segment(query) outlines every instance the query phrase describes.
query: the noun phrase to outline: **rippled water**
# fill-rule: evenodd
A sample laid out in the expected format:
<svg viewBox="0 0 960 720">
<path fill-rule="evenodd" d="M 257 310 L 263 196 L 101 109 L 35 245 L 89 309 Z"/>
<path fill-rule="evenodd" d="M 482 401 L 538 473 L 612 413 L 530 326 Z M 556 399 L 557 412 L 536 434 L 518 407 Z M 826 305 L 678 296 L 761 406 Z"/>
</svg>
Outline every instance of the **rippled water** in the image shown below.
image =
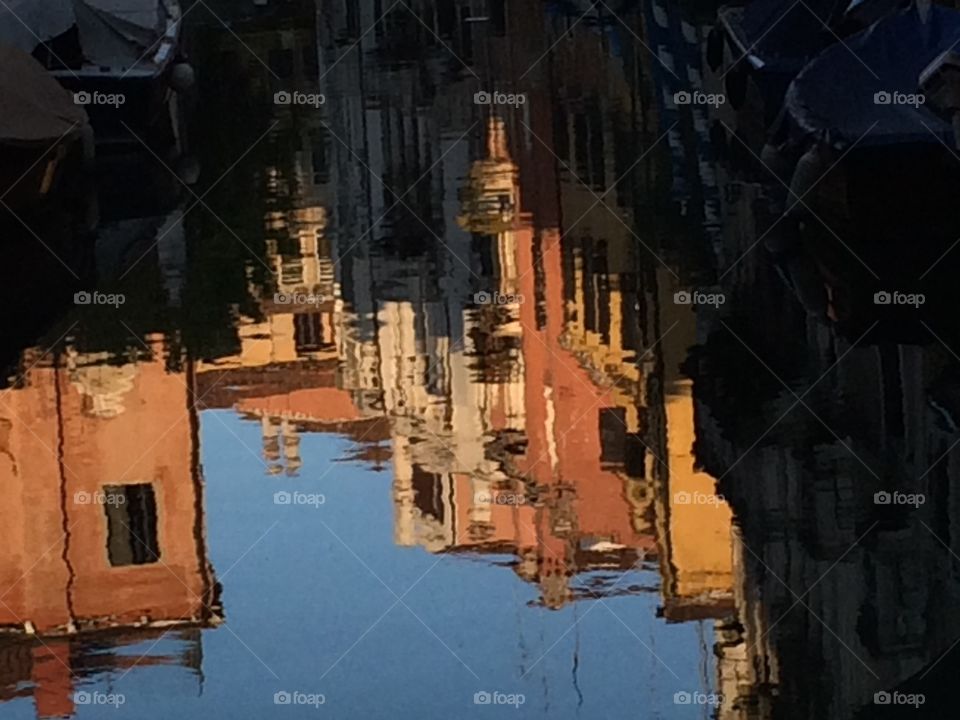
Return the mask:
<svg viewBox="0 0 960 720">
<path fill-rule="evenodd" d="M 949 296 L 952 256 L 928 271 L 923 312 L 863 304 L 898 269 L 874 216 L 825 204 L 796 228 L 805 250 L 784 252 L 786 230 L 773 232 L 783 186 L 749 155 L 762 114 L 751 94 L 740 108 L 679 105 L 670 98 L 692 77 L 712 94 L 725 84 L 701 59 L 715 8 L 644 1 L 605 7 L 523 0 L 232 6 L 214 1 L 191 7 L 184 38 L 199 84 L 163 108 L 170 118 L 120 149 L 98 150 L 98 176 L 82 193 L 0 220 L 13 260 L 3 266 L 3 359 L 10 380 L 0 394 L 0 717 L 442 718 L 819 718 L 948 717 L 960 594 L 955 488 L 958 337 Z M 915 244 L 936 259 L 953 222 L 924 213 Z"/>
</svg>

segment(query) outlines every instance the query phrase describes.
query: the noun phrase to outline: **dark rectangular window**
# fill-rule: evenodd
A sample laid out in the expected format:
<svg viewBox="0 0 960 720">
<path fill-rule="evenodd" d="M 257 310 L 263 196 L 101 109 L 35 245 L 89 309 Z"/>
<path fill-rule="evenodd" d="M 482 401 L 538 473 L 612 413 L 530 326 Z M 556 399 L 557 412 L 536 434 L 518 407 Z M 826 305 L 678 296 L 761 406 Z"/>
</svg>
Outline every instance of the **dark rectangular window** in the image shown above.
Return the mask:
<svg viewBox="0 0 960 720">
<path fill-rule="evenodd" d="M 490 20 L 493 29 L 493 33 L 498 37 L 505 37 L 507 33 L 506 8 L 506 0 L 491 0 L 488 4 Z"/>
<path fill-rule="evenodd" d="M 442 495 L 443 489 L 442 477 L 438 474 L 427 472 L 420 465 L 414 464 L 412 471 L 412 483 L 414 491 L 414 501 L 416 505 L 423 513 L 431 516 L 441 523 L 444 523 L 445 509 Z"/>
<path fill-rule="evenodd" d="M 361 32 L 358 3 L 353 0 L 345 0 L 344 4 L 344 8 L 346 16 L 346 30 L 348 38 L 357 38 Z"/>
<path fill-rule="evenodd" d="M 135 484 L 131 485 L 105 486 L 104 491 L 108 501 L 104 504 L 108 526 L 107 548 L 110 564 L 115 567 L 153 563 L 159 561 L 160 555 L 157 532 L 157 508 L 153 486 L 149 484 Z"/>
<path fill-rule="evenodd" d="M 581 258 L 582 262 L 583 299 L 584 313 L 583 323 L 586 330 L 593 332 L 598 332 L 596 300 L 593 284 L 592 269 L 595 247 L 593 239 L 589 237 L 584 237 L 581 244 L 582 252 Z"/>
<path fill-rule="evenodd" d="M 323 338 L 323 319 L 321 313 L 301 313 L 294 316 L 295 347 L 298 352 L 308 352 L 320 350 L 327 346 Z"/>
<path fill-rule="evenodd" d="M 542 234 L 537 233 L 534 238 L 533 252 L 534 260 L 535 317 L 537 330 L 542 331 L 546 328 L 547 320 L 546 297 L 546 275 L 544 263 Z"/>
<path fill-rule="evenodd" d="M 646 447 L 640 434 L 638 433 L 628 433 L 625 439 L 625 471 L 627 475 L 633 478 L 644 479 L 646 476 Z"/>
<path fill-rule="evenodd" d="M 461 8 L 459 40 L 456 44 L 455 50 L 464 63 L 468 65 L 473 61 L 473 23 L 468 19 L 472 16 L 469 8 Z"/>
<path fill-rule="evenodd" d="M 606 345 L 610 345 L 611 313 L 609 276 L 606 273 L 595 276 L 597 304 L 598 304 L 599 328 L 601 336 L 601 342 Z"/>
<path fill-rule="evenodd" d="M 621 328 L 623 348 L 634 351 L 634 362 L 636 359 L 636 353 L 642 350 L 642 337 L 640 331 L 640 318 L 638 308 L 638 285 L 636 273 L 625 273 L 620 275 L 618 279 L 622 302 L 621 307 Z"/>
<path fill-rule="evenodd" d="M 627 433 L 626 420 L 626 409 L 621 407 L 604 408 L 599 411 L 599 428 L 601 443 L 601 459 L 602 463 L 623 464 L 626 458 Z"/>
<path fill-rule="evenodd" d="M 442 2 L 437 4 L 436 9 L 437 25 L 439 33 L 442 38 L 449 38 L 454 34 L 456 23 L 456 7 L 454 3 L 450 2 Z"/>
</svg>

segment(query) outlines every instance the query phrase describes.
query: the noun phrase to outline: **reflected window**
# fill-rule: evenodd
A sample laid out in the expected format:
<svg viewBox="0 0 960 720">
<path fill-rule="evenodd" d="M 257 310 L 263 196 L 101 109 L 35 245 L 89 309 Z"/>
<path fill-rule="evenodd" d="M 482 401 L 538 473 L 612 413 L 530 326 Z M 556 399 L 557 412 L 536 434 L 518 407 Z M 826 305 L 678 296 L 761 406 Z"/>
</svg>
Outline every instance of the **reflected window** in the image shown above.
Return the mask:
<svg viewBox="0 0 960 720">
<path fill-rule="evenodd" d="M 643 349 L 643 339 L 640 329 L 639 296 L 637 278 L 632 272 L 619 275 L 619 282 L 623 300 L 621 307 L 621 323 L 622 343 L 624 348 L 636 351 Z"/>
<path fill-rule="evenodd" d="M 280 284 L 288 286 L 297 285 L 303 283 L 304 279 L 304 271 L 302 259 L 298 258 L 290 260 L 284 260 L 281 266 L 281 275 Z"/>
<path fill-rule="evenodd" d="M 302 313 L 294 316 L 294 333 L 295 345 L 297 352 L 309 352 L 322 350 L 330 345 L 324 341 L 324 325 L 321 313 Z"/>
<path fill-rule="evenodd" d="M 544 264 L 542 236 L 538 232 L 534 238 L 534 279 L 535 301 L 535 310 L 536 330 L 541 331 L 546 329 L 547 318 L 546 301 L 546 274 Z"/>
<path fill-rule="evenodd" d="M 647 448 L 643 441 L 642 436 L 638 433 L 628 433 L 625 439 L 625 470 L 628 476 L 639 479 L 644 479 L 646 476 L 646 454 Z"/>
<path fill-rule="evenodd" d="M 445 510 L 443 499 L 443 486 L 442 477 L 438 474 L 426 472 L 420 465 L 414 465 L 412 471 L 412 483 L 414 491 L 414 501 L 416 505 L 424 514 L 432 516 L 442 524 L 444 522 Z"/>
<path fill-rule="evenodd" d="M 448 38 L 453 36 L 456 30 L 456 24 L 457 20 L 456 11 L 457 9 L 453 3 L 437 3 L 435 12 L 439 34 L 442 38 Z"/>
<path fill-rule="evenodd" d="M 457 54 L 463 58 L 463 62 L 468 64 L 472 62 L 473 56 L 473 31 L 471 17 L 471 12 L 469 8 L 462 8 L 460 18 L 460 41 Z"/>
<path fill-rule="evenodd" d="M 343 7 L 343 11 L 346 16 L 346 28 L 347 36 L 351 38 L 356 38 L 362 32 L 360 24 L 359 10 L 359 4 L 351 0 L 344 0 Z"/>
<path fill-rule="evenodd" d="M 104 491 L 108 501 L 104 505 L 108 525 L 107 548 L 110 565 L 116 567 L 147 564 L 159 561 L 160 557 L 157 529 L 157 509 L 153 484 L 144 484 L 105 486 Z"/>
<path fill-rule="evenodd" d="M 618 406 L 613 408 L 604 408 L 599 411 L 599 428 L 601 440 L 601 459 L 602 463 L 624 464 L 626 457 L 627 430 L 626 423 L 626 409 Z"/>
</svg>

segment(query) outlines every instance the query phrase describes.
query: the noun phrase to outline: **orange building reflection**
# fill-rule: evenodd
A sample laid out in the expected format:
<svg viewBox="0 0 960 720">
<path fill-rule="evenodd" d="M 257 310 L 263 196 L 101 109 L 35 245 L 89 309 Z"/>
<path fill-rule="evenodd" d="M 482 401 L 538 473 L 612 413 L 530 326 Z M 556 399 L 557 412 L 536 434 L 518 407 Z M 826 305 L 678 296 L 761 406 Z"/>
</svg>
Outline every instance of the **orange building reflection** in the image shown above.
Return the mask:
<svg viewBox="0 0 960 720">
<path fill-rule="evenodd" d="M 677 368 L 692 340 L 694 314 L 680 316 L 664 298 L 668 284 L 650 289 L 658 326 L 680 325 L 683 329 L 656 349 L 656 363 L 641 351 L 626 308 L 636 287 L 628 235 L 598 213 L 595 222 L 606 235 L 605 269 L 590 268 L 584 249 L 552 227 L 539 227 L 539 220 L 557 213 L 521 210 L 522 174 L 510 156 L 505 122 L 496 116 L 487 119 L 486 156 L 473 164 L 461 195 L 461 226 L 488 236 L 495 249 L 495 287 L 485 294 L 494 301 L 477 306 L 473 322 L 489 347 L 510 347 L 492 381 L 473 369 L 470 394 L 479 409 L 463 428 L 457 427 L 458 410 L 451 408 L 454 426 L 426 422 L 426 431 L 408 431 L 397 421 L 393 433 L 397 543 L 421 545 L 432 551 L 507 553 L 517 555 L 516 572 L 540 586 L 543 605 L 556 609 L 577 596 L 592 597 L 593 590 L 576 590 L 573 576 L 596 569 L 626 569 L 658 560 L 663 578 L 664 613 L 670 621 L 725 616 L 732 610 L 731 514 L 726 504 L 678 507 L 671 498 L 682 492 L 714 493 L 714 479 L 694 466 L 692 397 Z M 380 354 L 388 365 L 403 366 L 416 352 L 412 310 L 390 303 L 380 315 Z M 422 394 L 414 368 L 383 375 L 387 410 L 406 417 L 428 402 L 410 400 Z M 391 387 L 404 399 L 391 403 Z"/>
<path fill-rule="evenodd" d="M 5 501 L 0 507 L 0 526 L 4 527 L 5 550 L 0 559 L 0 624 L 11 642 L 0 651 L 13 660 L 0 691 L 9 695 L 28 672 L 40 718 L 72 713 L 73 657 L 70 650 L 92 634 L 112 633 L 117 644 L 140 642 L 164 630 L 206 626 L 219 622 L 218 591 L 205 547 L 203 498 L 193 366 L 187 361 L 179 371 L 169 371 L 163 338 L 149 336 L 150 358 L 118 361 L 105 355 L 80 353 L 70 349 L 52 357 L 26 356 L 23 381 L 0 396 L 0 475 Z M 170 661 L 156 654 L 144 659 L 143 664 Z M 28 642 L 34 635 L 45 639 L 41 647 Z"/>
</svg>

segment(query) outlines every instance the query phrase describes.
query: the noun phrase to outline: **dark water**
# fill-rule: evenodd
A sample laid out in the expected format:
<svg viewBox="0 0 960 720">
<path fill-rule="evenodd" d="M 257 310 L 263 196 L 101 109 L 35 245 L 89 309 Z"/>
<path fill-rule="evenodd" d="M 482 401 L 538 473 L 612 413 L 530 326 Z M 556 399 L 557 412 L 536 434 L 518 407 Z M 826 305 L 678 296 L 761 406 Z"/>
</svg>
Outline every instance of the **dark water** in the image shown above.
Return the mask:
<svg viewBox="0 0 960 720">
<path fill-rule="evenodd" d="M 701 57 L 716 12 L 708 3 L 583 5 L 526 0 L 422 2 L 196 6 L 189 12 L 185 41 L 199 84 L 169 107 L 166 128 L 99 158 L 96 182 L 39 212 L 4 216 L 2 361 L 10 378 L 0 395 L 0 626 L 0 716 L 104 718 L 722 718 L 950 717 L 960 634 L 960 501 L 956 495 L 960 344 L 950 293 L 954 258 L 948 252 L 918 279 L 911 262 L 950 250 L 952 220 L 903 203 L 886 211 L 817 206 L 818 216 L 776 231 L 784 187 L 753 155 L 762 114 L 751 94 L 738 109 L 677 105 L 671 97 L 694 80 L 709 93 L 725 88 Z M 868 298 L 885 287 L 925 292 L 922 309 L 876 306 Z M 876 704 L 883 691 L 900 693 L 900 705 Z M 100 293 L 94 304 L 75 304 L 76 292 Z"/>
</svg>

